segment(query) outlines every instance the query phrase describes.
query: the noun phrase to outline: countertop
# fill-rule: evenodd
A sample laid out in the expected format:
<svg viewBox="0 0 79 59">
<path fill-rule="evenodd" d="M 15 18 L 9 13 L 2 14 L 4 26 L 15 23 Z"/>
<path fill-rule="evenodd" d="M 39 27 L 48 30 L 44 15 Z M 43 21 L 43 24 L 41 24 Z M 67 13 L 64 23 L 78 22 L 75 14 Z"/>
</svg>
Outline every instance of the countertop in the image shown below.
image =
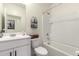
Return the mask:
<svg viewBox="0 0 79 59">
<path fill-rule="evenodd" d="M 0 38 L 0 42 L 8 41 L 15 40 L 26 39 L 32 38 L 28 35 L 17 35 L 15 36 L 2 36 L 4 37 Z"/>
</svg>

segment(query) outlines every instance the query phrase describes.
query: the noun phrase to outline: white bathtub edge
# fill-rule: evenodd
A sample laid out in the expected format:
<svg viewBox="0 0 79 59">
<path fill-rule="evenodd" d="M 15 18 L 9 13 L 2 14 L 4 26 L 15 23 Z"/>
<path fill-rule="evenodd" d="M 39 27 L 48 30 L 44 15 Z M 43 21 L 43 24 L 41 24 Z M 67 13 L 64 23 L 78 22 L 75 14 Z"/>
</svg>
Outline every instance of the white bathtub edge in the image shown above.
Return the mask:
<svg viewBox="0 0 79 59">
<path fill-rule="evenodd" d="M 70 54 L 57 48 L 47 44 L 47 43 L 44 42 L 43 44 L 50 47 L 51 48 L 61 53 L 62 53 L 67 56 L 74 56 Z"/>
</svg>

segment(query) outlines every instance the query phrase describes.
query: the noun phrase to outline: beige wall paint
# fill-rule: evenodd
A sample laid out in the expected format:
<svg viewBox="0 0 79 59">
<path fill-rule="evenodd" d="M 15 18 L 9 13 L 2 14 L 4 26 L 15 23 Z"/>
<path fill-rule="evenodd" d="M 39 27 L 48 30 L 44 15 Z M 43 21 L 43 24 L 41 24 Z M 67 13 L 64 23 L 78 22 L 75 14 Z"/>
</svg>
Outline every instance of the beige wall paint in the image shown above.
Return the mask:
<svg viewBox="0 0 79 59">
<path fill-rule="evenodd" d="M 3 9 L 3 4 L 0 3 L 0 32 L 2 29 L 2 21 Z"/>
<path fill-rule="evenodd" d="M 18 30 L 12 31 L 14 30 L 6 30 L 6 32 L 19 32 L 17 31 L 22 32 L 26 32 L 28 34 L 40 34 L 42 30 L 42 15 L 43 11 L 44 11 L 49 8 L 49 6 L 52 4 L 45 4 L 41 3 L 41 4 L 36 3 L 38 4 L 33 3 L 35 4 L 26 5 L 26 7 L 22 4 L 17 3 L 19 4 L 13 3 L 8 3 L 4 4 L 0 4 L 0 12 L 2 12 L 2 11 L 4 12 L 2 14 L 6 14 L 10 15 L 21 16 L 22 20 L 19 24 L 21 24 L 20 28 L 19 25 L 17 29 Z M 31 25 L 30 22 L 32 16 L 36 16 L 38 20 L 38 29 L 34 30 L 36 29 L 31 29 L 30 26 Z M 2 8 L 6 9 L 6 11 L 5 13 L 5 10 L 1 10 L 3 9 Z M 0 23 L 1 25 L 1 20 Z M 7 24 L 6 23 L 6 25 L 7 25 Z M 0 13 L 0 14 L 1 14 L 1 13 Z"/>
<path fill-rule="evenodd" d="M 51 4 L 46 4 L 40 3 L 42 4 L 38 3 L 39 4 L 36 3 L 32 4 L 26 5 L 26 12 L 27 16 L 26 14 L 27 20 L 27 27 L 26 27 L 28 35 L 29 34 L 39 34 L 41 37 L 42 35 L 41 36 L 42 32 L 42 15 L 45 10 L 48 9 Z M 32 16 L 36 16 L 38 20 L 38 29 L 31 29 L 30 24 L 31 26 L 30 20 L 31 22 L 31 18 Z"/>
<path fill-rule="evenodd" d="M 6 13 L 5 10 L 4 10 L 5 13 L 4 13 L 4 16 L 6 14 L 6 15 L 13 15 L 13 16 L 18 16 L 21 17 L 21 20 L 19 21 L 19 24 L 17 25 L 17 29 L 14 30 L 8 30 L 8 29 L 6 29 L 6 32 L 25 32 L 26 31 L 26 28 L 25 28 L 27 24 L 26 24 L 26 9 L 25 6 L 23 4 L 18 3 L 16 4 L 16 3 L 6 3 L 6 4 L 3 4 L 5 9 L 6 9 Z M 6 27 L 7 27 L 7 24 L 6 24 Z M 7 18 L 7 17 L 6 17 Z M 7 19 L 6 19 L 7 20 Z M 15 25 L 16 26 L 16 25 Z M 20 26 L 19 26 L 20 25 Z"/>
</svg>

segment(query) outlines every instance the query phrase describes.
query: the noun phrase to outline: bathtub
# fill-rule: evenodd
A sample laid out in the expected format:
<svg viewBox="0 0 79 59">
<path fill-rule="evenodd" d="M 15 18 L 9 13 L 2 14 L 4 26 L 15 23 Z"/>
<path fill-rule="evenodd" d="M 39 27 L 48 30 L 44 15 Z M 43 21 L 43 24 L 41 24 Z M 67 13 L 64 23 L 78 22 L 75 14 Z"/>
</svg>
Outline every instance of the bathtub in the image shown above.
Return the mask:
<svg viewBox="0 0 79 59">
<path fill-rule="evenodd" d="M 74 52 L 79 50 L 79 49 L 75 47 L 68 45 L 60 43 L 53 41 L 49 42 L 51 43 L 45 42 L 43 43 L 43 47 L 45 47 L 48 51 L 48 56 L 76 56 L 78 55 Z"/>
</svg>

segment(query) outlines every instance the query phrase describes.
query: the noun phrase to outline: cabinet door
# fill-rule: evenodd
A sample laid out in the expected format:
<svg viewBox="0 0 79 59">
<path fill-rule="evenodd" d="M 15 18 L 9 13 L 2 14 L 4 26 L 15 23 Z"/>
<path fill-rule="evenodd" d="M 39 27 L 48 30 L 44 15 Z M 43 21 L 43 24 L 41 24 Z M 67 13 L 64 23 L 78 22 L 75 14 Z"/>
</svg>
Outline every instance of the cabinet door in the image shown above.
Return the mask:
<svg viewBox="0 0 79 59">
<path fill-rule="evenodd" d="M 13 50 L 4 50 L 6 51 L 1 51 L 0 54 L 0 56 L 13 56 Z"/>
<path fill-rule="evenodd" d="M 31 46 L 29 45 L 25 45 L 27 46 L 23 46 L 18 48 L 14 48 L 14 56 L 30 56 L 31 54 Z"/>
</svg>

